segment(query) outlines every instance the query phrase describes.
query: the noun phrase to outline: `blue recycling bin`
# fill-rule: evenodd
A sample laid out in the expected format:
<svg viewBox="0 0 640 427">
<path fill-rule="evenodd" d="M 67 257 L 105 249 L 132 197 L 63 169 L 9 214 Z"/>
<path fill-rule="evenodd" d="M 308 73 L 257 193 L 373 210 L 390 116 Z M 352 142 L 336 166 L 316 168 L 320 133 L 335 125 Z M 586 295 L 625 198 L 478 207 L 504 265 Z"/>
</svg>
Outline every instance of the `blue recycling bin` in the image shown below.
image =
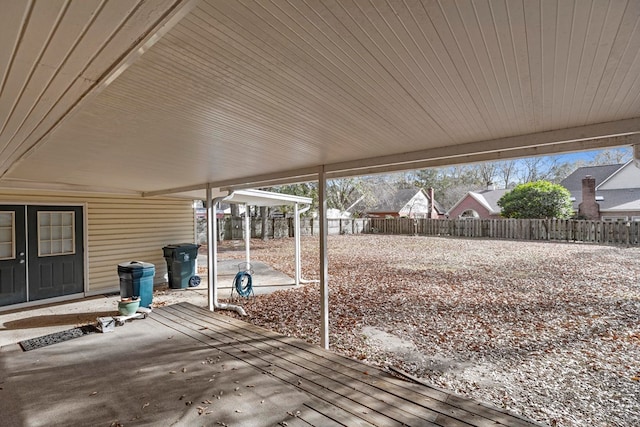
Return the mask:
<svg viewBox="0 0 640 427">
<path fill-rule="evenodd" d="M 144 307 L 149 308 L 152 302 L 153 294 L 153 280 L 155 273 L 155 268 L 154 264 L 137 261 L 124 262 L 118 265 L 118 272 L 120 280 L 120 293 L 122 298 L 128 298 L 136 296 L 140 298 L 140 307 Z"/>
</svg>

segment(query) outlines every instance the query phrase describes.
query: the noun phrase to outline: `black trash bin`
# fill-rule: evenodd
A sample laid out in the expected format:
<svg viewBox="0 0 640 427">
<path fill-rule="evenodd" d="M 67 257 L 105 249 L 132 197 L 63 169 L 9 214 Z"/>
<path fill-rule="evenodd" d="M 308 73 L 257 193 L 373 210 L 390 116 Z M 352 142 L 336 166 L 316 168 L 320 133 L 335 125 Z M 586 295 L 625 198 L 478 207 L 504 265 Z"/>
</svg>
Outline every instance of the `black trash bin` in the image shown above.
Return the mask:
<svg viewBox="0 0 640 427">
<path fill-rule="evenodd" d="M 170 288 L 175 289 L 181 289 L 200 285 L 200 278 L 196 273 L 196 263 L 199 245 L 190 243 L 183 243 L 181 244 L 173 244 L 163 247 L 164 258 L 166 259 L 168 274 L 168 283 Z"/>
<path fill-rule="evenodd" d="M 122 298 L 140 297 L 140 307 L 150 307 L 153 295 L 153 280 L 155 273 L 155 268 L 154 264 L 137 261 L 124 262 L 118 265 L 118 272 L 120 280 L 120 293 Z"/>
</svg>

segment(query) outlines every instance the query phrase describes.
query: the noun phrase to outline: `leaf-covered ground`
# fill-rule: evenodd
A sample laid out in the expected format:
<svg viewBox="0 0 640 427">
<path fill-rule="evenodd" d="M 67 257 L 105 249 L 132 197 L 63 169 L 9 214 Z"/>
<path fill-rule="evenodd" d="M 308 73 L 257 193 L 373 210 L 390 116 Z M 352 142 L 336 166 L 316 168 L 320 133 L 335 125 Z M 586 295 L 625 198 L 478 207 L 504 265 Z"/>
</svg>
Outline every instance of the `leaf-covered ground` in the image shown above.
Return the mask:
<svg viewBox="0 0 640 427">
<path fill-rule="evenodd" d="M 430 383 L 463 395 L 480 399 L 554 426 L 640 426 L 640 249 L 574 244 L 478 240 L 401 236 L 359 235 L 329 237 L 330 313 L 330 346 L 333 351 L 379 366 L 394 366 L 421 377 Z M 317 282 L 299 288 L 256 297 L 241 302 L 249 314 L 248 322 L 319 344 L 320 294 Z M 252 241 L 252 257 L 293 276 L 293 239 Z M 303 238 L 303 278 L 318 279 L 318 239 Z M 220 248 L 220 258 L 243 258 L 243 243 L 225 241 Z"/>
</svg>

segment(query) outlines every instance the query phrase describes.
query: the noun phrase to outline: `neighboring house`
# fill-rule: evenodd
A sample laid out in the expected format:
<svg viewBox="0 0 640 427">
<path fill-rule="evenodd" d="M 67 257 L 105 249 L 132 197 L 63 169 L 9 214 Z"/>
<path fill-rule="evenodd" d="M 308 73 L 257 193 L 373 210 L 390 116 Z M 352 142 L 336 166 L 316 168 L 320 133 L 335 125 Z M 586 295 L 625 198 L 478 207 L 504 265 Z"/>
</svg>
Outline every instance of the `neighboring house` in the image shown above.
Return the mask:
<svg viewBox="0 0 640 427">
<path fill-rule="evenodd" d="M 578 216 L 586 219 L 610 221 L 640 221 L 640 168 L 630 161 L 624 164 L 583 167 L 579 168 L 560 183 L 571 192 L 574 209 Z"/>
<path fill-rule="evenodd" d="M 486 219 L 493 219 L 500 218 L 501 207 L 496 203 L 509 190 L 505 189 L 498 190 L 490 188 L 485 190 L 477 191 L 470 191 L 457 202 L 448 212 L 448 217 L 453 218 Z"/>
<path fill-rule="evenodd" d="M 374 218 L 397 217 L 422 218 L 440 218 L 444 217 L 445 212 L 438 202 L 434 200 L 434 194 L 433 189 L 429 189 L 429 194 L 422 189 L 404 189 L 398 190 L 378 201 L 377 205 L 367 210 L 366 215 Z"/>
</svg>

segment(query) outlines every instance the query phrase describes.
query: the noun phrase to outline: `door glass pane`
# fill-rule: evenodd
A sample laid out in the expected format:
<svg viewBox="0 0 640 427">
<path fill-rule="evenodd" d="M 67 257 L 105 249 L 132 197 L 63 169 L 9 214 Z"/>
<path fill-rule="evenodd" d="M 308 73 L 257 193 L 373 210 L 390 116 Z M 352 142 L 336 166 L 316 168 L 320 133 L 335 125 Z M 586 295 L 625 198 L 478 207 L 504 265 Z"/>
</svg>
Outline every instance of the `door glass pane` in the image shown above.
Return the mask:
<svg viewBox="0 0 640 427">
<path fill-rule="evenodd" d="M 48 241 L 43 241 L 45 242 L 40 242 L 39 252 L 40 256 L 50 255 L 51 253 L 51 243 Z"/>
<path fill-rule="evenodd" d="M 66 255 L 75 253 L 75 236 L 74 232 L 75 218 L 75 212 L 63 212 L 41 211 L 38 214 L 38 246 L 39 256 L 45 256 Z"/>
<path fill-rule="evenodd" d="M 62 239 L 62 228 L 59 226 L 51 226 L 51 239 L 54 240 L 58 240 Z"/>
<path fill-rule="evenodd" d="M 0 227 L 13 227 L 13 217 L 14 213 L 12 212 L 3 212 L 1 213 L 0 214 Z"/>
<path fill-rule="evenodd" d="M 11 227 L 0 227 L 0 242 L 3 243 L 8 243 L 12 242 L 13 238 L 13 231 Z"/>
<path fill-rule="evenodd" d="M 51 254 L 61 254 L 62 252 L 62 242 L 59 240 L 54 240 L 52 241 L 51 242 Z"/>
<path fill-rule="evenodd" d="M 13 253 L 13 245 L 10 243 L 0 243 L 0 259 L 12 259 L 14 258 Z"/>
<path fill-rule="evenodd" d="M 0 212 L 0 259 L 15 259 L 15 223 L 14 212 Z"/>
</svg>

